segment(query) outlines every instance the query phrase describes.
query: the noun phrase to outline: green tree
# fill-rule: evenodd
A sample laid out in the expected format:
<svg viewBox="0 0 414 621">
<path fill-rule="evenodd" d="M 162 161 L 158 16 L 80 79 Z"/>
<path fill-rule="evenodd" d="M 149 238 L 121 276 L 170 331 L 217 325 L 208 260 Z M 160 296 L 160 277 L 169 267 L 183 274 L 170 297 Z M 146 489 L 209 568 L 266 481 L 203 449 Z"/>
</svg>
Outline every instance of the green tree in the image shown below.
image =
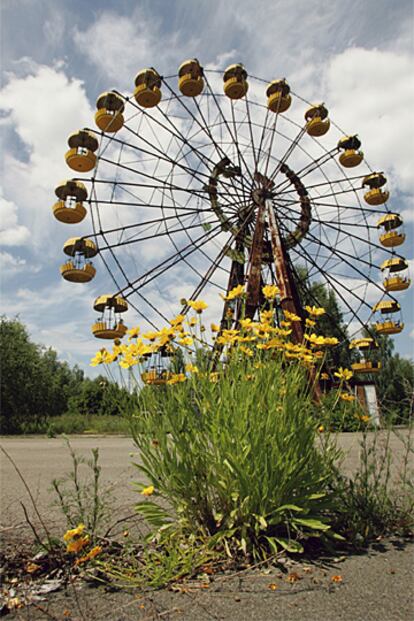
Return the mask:
<svg viewBox="0 0 414 621">
<path fill-rule="evenodd" d="M 26 327 L 17 318 L 9 319 L 3 316 L 0 320 L 0 358 L 1 380 L 1 408 L 0 427 L 2 433 L 16 433 L 26 430 L 34 430 L 48 417 L 63 414 L 66 410 L 69 396 L 75 391 L 77 385 L 83 380 L 83 372 L 76 368 L 72 369 L 64 362 L 58 361 L 56 353 L 51 349 L 47 349 L 32 342 L 29 337 Z"/>
</svg>

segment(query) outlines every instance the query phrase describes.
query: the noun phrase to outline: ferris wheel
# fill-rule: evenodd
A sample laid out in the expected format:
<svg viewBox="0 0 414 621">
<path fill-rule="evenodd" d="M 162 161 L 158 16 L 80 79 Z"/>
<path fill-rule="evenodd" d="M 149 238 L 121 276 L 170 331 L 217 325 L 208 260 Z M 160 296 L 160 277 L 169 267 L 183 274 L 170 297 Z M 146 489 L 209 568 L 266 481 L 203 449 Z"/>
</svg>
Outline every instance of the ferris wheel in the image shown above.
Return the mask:
<svg viewBox="0 0 414 621">
<path fill-rule="evenodd" d="M 68 240 L 63 249 L 69 259 L 60 267 L 63 278 L 76 283 L 88 283 L 97 273 L 90 260 L 97 255 L 108 274 L 108 292 L 95 300 L 93 307 L 100 314 L 92 329 L 94 336 L 105 339 L 121 338 L 127 332 L 121 316 L 131 307 L 150 327 L 158 329 L 170 317 L 177 299 L 184 298 L 182 312 L 188 310 L 187 302 L 214 290 L 226 294 L 238 285 L 246 286 L 246 315 L 253 318 L 264 303 L 262 286 L 273 282 L 281 288 L 280 307 L 303 316 L 302 297 L 315 302 L 312 283 L 321 283 L 335 294 L 341 308 L 343 337 L 362 352 L 376 347 L 375 334 L 397 334 L 403 329 L 400 304 L 394 295 L 410 286 L 407 260 L 395 250 L 405 241 L 402 218 L 389 207 L 385 173 L 369 168 L 358 135 L 347 135 L 330 118 L 326 103 L 308 103 L 283 79 L 265 80 L 249 76 L 242 64 L 233 64 L 223 72 L 204 69 L 195 58 L 181 64 L 177 75 L 163 76 L 152 67 L 138 72 L 133 93 L 124 94 L 115 90 L 101 94 L 96 101 L 95 127 L 81 129 L 69 137 L 65 161 L 76 175 L 58 185 L 53 213 L 61 223 L 78 224 L 88 216 L 86 231 Z M 223 303 L 222 318 L 236 323 L 241 309 L 231 299 Z M 367 358 L 359 362 L 358 372 L 375 372 L 379 368 Z M 294 322 L 294 338 L 301 341 L 304 331 L 300 322 Z"/>
</svg>

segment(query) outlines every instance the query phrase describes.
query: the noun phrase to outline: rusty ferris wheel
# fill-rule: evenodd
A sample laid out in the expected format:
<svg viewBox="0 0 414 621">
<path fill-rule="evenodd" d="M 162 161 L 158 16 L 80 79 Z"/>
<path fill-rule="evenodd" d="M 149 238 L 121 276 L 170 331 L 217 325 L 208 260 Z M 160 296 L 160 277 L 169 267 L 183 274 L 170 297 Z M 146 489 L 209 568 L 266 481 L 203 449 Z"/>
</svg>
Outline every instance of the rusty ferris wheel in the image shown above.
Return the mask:
<svg viewBox="0 0 414 621">
<path fill-rule="evenodd" d="M 130 307 L 153 328 L 165 322 L 178 293 L 190 301 L 212 287 L 225 294 L 240 283 L 246 286 L 246 314 L 253 318 L 263 303 L 261 290 L 264 283 L 276 283 L 281 290 L 280 306 L 302 316 L 301 296 L 306 290 L 311 297 L 311 282 L 322 282 L 340 301 L 345 338 L 364 353 L 375 347 L 375 334 L 395 334 L 403 330 L 400 305 L 394 294 L 410 286 L 407 260 L 395 250 L 405 241 L 401 216 L 389 207 L 385 173 L 372 170 L 367 164 L 357 135 L 346 135 L 330 118 L 327 104 L 308 102 L 296 94 L 285 79 L 264 80 L 249 76 L 241 64 L 230 65 L 224 72 L 203 69 L 195 58 L 181 64 L 177 75 L 163 76 L 152 68 L 140 71 L 135 78 L 135 89 L 127 95 L 115 90 L 101 94 L 96 101 L 95 127 L 81 129 L 69 137 L 66 163 L 77 175 L 59 184 L 55 191 L 58 199 L 53 208 L 54 216 L 63 223 L 77 224 L 86 219 L 86 231 L 67 241 L 63 249 L 68 258 L 61 268 L 62 277 L 73 282 L 89 282 L 97 273 L 90 259 L 98 255 L 110 278 L 110 293 L 97 297 L 93 306 L 100 316 L 91 329 L 97 338 L 112 339 L 122 337 L 126 329 L 121 316 Z M 236 323 L 240 311 L 237 302 L 226 300 L 221 314 Z M 379 370 L 366 354 L 355 370 L 368 374 Z M 303 340 L 301 322 L 295 322 L 295 341 Z"/>
</svg>

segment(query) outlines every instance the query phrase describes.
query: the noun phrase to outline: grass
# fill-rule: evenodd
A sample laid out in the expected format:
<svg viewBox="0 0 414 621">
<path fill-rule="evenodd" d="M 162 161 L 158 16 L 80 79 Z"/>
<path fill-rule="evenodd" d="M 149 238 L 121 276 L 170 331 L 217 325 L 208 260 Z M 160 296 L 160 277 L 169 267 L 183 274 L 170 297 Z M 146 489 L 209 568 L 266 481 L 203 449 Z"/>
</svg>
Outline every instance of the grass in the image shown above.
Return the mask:
<svg viewBox="0 0 414 621">
<path fill-rule="evenodd" d="M 35 424 L 25 423 L 19 433 L 24 435 L 37 434 L 45 434 L 52 438 L 62 434 L 68 435 L 73 434 L 101 434 L 105 433 L 114 434 L 129 434 L 129 423 L 127 419 L 119 416 L 99 415 L 81 415 L 66 414 L 56 417 L 47 417 L 41 422 Z"/>
</svg>

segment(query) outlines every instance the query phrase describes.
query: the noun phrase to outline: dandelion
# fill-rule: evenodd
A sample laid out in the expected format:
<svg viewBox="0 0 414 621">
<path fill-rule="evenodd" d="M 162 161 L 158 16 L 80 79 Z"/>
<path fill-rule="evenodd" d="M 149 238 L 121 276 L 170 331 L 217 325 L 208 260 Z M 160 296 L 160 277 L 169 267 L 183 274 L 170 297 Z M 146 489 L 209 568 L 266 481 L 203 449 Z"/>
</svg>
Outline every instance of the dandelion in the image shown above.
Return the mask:
<svg viewBox="0 0 414 621">
<path fill-rule="evenodd" d="M 318 317 L 322 315 L 326 312 L 324 308 L 306 305 L 305 308 L 305 309 L 308 313 L 310 315 L 314 317 Z"/>
<path fill-rule="evenodd" d="M 334 376 L 338 378 L 342 381 L 346 381 L 350 380 L 353 376 L 353 372 L 351 370 L 340 367 L 337 372 L 334 373 Z"/>
<path fill-rule="evenodd" d="M 345 392 L 344 392 L 339 395 L 339 397 L 340 399 L 346 402 L 351 402 L 355 400 L 355 396 L 349 393 Z"/>
<path fill-rule="evenodd" d="M 276 298 L 276 297 L 280 292 L 279 288 L 275 285 L 265 285 L 262 289 L 263 294 L 267 300 L 272 300 Z"/>
<path fill-rule="evenodd" d="M 151 485 L 146 487 L 141 491 L 141 493 L 142 495 L 147 496 L 147 497 L 152 495 L 154 493 L 154 489 L 155 489 L 153 485 Z"/>
<path fill-rule="evenodd" d="M 221 294 L 221 296 L 224 300 L 229 301 L 238 298 L 242 297 L 245 292 L 245 286 L 243 285 L 238 285 L 235 287 L 225 296 Z"/>
</svg>

